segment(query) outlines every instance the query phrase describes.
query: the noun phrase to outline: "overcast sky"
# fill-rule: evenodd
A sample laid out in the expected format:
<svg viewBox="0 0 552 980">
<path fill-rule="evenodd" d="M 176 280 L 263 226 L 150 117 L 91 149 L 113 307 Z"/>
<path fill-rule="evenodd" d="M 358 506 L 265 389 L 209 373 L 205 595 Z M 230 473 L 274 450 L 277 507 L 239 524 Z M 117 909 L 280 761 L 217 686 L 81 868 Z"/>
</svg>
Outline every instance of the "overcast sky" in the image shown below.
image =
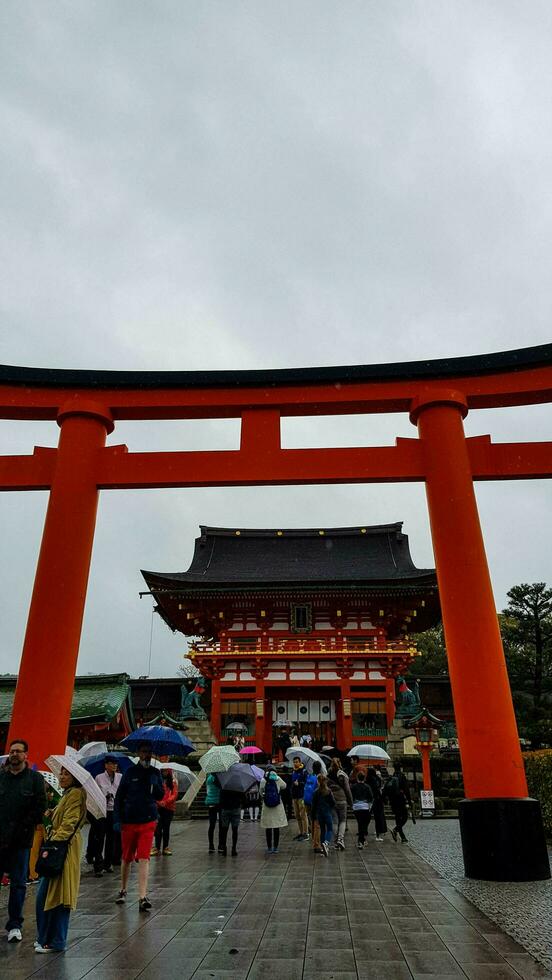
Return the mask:
<svg viewBox="0 0 552 980">
<path fill-rule="evenodd" d="M 371 363 L 482 353 L 545 343 L 551 339 L 552 163 L 552 5 L 546 0 L 447 1 L 215 0 L 208 2 L 109 0 L 3 0 L 0 9 L 0 219 L 1 309 L 0 363 L 43 367 L 133 369 L 221 369 Z M 104 492 L 101 498 L 78 673 L 125 670 L 134 675 L 148 673 L 152 600 L 137 598 L 144 585 L 138 569 L 173 571 L 188 568 L 199 524 L 272 527 L 362 525 L 402 520 L 418 567 L 434 564 L 422 485 Z M 497 604 L 502 609 L 509 587 L 523 581 L 551 581 L 551 484 L 537 481 L 476 486 Z M 1 496 L 0 672 L 17 672 L 46 503 L 43 492 Z M 396 435 L 416 436 L 406 416 L 285 421 L 285 446 L 391 444 Z M 237 422 L 119 423 L 109 441 L 138 449 L 232 448 L 238 441 Z M 543 407 L 471 413 L 465 424 L 469 434 L 491 433 L 496 440 L 551 439 L 552 409 Z M 34 445 L 56 445 L 58 430 L 53 423 L 0 422 L 3 453 L 31 453 Z M 155 617 L 151 639 L 151 675 L 172 675 L 186 646 Z"/>
</svg>

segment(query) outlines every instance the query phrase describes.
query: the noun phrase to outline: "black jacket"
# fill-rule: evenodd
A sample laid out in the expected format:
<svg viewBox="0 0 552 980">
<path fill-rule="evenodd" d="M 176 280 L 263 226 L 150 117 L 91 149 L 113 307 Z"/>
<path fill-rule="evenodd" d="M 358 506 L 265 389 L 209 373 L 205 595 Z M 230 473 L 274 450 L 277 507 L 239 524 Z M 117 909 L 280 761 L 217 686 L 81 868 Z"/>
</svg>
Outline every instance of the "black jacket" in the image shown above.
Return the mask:
<svg viewBox="0 0 552 980">
<path fill-rule="evenodd" d="M 40 773 L 31 769 L 27 766 L 21 773 L 14 775 L 6 765 L 0 768 L 0 848 L 18 849 L 31 847 L 36 826 L 42 822 L 47 805 L 44 779 Z"/>
<path fill-rule="evenodd" d="M 369 785 L 365 782 L 355 782 L 351 787 L 351 791 L 353 799 L 353 802 L 358 802 L 373 803 L 374 799 L 373 793 Z"/>
<path fill-rule="evenodd" d="M 137 764 L 129 767 L 123 775 L 116 794 L 114 804 L 114 824 L 138 824 L 158 821 L 158 812 L 156 802 L 162 799 L 164 795 L 164 785 L 160 771 L 151 766 L 147 767 Z"/>
</svg>

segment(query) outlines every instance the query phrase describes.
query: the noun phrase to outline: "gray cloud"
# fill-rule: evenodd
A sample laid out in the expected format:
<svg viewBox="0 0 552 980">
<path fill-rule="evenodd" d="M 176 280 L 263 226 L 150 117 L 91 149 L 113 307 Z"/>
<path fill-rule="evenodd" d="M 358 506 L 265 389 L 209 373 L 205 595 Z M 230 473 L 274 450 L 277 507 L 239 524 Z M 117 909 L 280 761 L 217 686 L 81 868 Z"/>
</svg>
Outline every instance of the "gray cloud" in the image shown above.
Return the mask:
<svg viewBox="0 0 552 980">
<path fill-rule="evenodd" d="M 233 2 L 136 4 L 128 0 L 39 4 L 6 0 L 0 11 L 0 160 L 1 362 L 44 366 L 189 369 L 383 362 L 500 350 L 550 341 L 551 298 L 548 256 L 552 239 L 550 5 L 544 2 L 412 2 Z M 187 566 L 198 523 L 272 525 L 373 523 L 404 518 L 416 563 L 429 566 L 433 558 L 422 486 L 287 488 L 103 493 L 79 663 L 82 671 L 121 668 L 144 673 L 149 651 L 151 600 L 138 601 L 139 567 L 178 569 Z M 497 602 L 515 581 L 549 579 L 550 487 L 543 482 L 477 486 Z M 3 495 L 3 623 L 0 670 L 15 670 L 20 651 L 46 499 L 44 494 Z M 292 421 L 283 426 L 288 444 L 377 444 L 416 434 L 405 417 Z M 127 441 L 130 449 L 235 445 L 236 426 L 214 423 L 118 425 L 110 443 Z M 466 423 L 469 435 L 490 431 L 495 439 L 550 439 L 551 409 L 542 407 L 471 414 Z M 34 443 L 56 445 L 54 425 L 2 422 L 2 452 L 30 452 Z M 172 672 L 184 645 L 157 622 L 153 634 L 153 670 Z"/>
</svg>

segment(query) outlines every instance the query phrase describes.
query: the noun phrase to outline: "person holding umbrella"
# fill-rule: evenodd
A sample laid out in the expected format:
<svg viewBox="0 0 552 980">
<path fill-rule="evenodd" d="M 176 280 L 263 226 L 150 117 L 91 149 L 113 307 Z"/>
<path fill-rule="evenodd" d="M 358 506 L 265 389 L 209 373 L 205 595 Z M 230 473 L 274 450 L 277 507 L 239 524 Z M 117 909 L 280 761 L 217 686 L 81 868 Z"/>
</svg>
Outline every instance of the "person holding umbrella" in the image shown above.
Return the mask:
<svg viewBox="0 0 552 980">
<path fill-rule="evenodd" d="M 176 780 L 170 768 L 163 768 L 161 771 L 164 787 L 164 794 L 162 799 L 157 803 L 158 811 L 158 820 L 154 835 L 155 845 L 151 851 L 151 856 L 157 856 L 160 852 L 162 843 L 162 855 L 167 856 L 173 855 L 169 847 L 170 827 L 176 808 L 176 802 L 178 794 L 178 786 Z"/>
<path fill-rule="evenodd" d="M 51 815 L 52 819 L 51 829 L 48 833 L 47 842 L 60 841 L 68 841 L 67 855 L 64 862 L 61 874 L 53 878 L 42 877 L 39 884 L 35 907 L 37 927 L 37 940 L 34 945 L 36 954 L 63 952 L 66 947 L 70 916 L 71 911 L 76 909 L 80 885 L 80 865 L 82 844 L 80 830 L 86 821 L 87 805 L 86 793 L 78 779 L 63 765 L 59 773 L 59 782 L 63 792 L 63 796 Z M 65 760 L 68 766 L 71 760 Z"/>
<path fill-rule="evenodd" d="M 107 754 L 104 760 L 104 772 L 95 776 L 95 781 L 100 788 L 106 799 L 106 817 L 97 823 L 96 830 L 97 835 L 95 873 L 101 875 L 104 871 L 110 874 L 113 870 L 113 864 L 120 865 L 121 857 L 121 843 L 120 834 L 114 831 L 113 823 L 114 801 L 123 775 L 118 771 L 118 764 L 115 756 Z"/>
<path fill-rule="evenodd" d="M 52 824 L 37 860 L 37 872 L 44 875 L 39 885 L 36 901 L 36 914 L 38 938 L 35 944 L 35 952 L 40 954 L 65 951 L 70 914 L 76 907 L 79 893 L 82 842 L 80 832 L 88 811 L 97 819 L 105 816 L 105 798 L 89 772 L 78 763 L 75 755 L 51 755 L 45 760 L 47 766 L 57 777 L 63 793 L 61 800 L 52 813 Z M 51 857 L 58 866 L 52 868 Z M 57 841 L 59 848 L 51 847 Z M 61 858 L 61 869 L 58 863 Z"/>
<path fill-rule="evenodd" d="M 229 827 L 232 826 L 232 848 L 231 853 L 233 857 L 237 856 L 237 844 L 240 821 L 246 793 L 257 782 L 256 775 L 248 764 L 239 763 L 231 766 L 227 771 L 217 773 L 216 777 L 220 790 L 220 842 L 219 851 L 223 856 L 227 856 L 227 839 Z"/>
<path fill-rule="evenodd" d="M 127 896 L 127 886 L 132 864 L 138 859 L 139 899 L 139 911 L 148 912 L 152 906 L 147 896 L 150 855 L 158 817 L 157 802 L 163 799 L 165 789 L 160 771 L 151 765 L 152 755 L 152 746 L 150 742 L 144 741 L 138 745 L 138 763 L 130 767 L 123 775 L 115 798 L 114 809 L 114 830 L 121 829 L 122 841 L 121 887 L 116 900 L 116 904 L 124 904 Z"/>
<path fill-rule="evenodd" d="M 273 765 L 268 765 L 260 783 L 259 790 L 260 796 L 263 803 L 261 815 L 261 827 L 265 829 L 267 848 L 267 853 L 278 853 L 280 830 L 288 825 L 281 794 L 286 789 L 286 784 L 277 774 Z"/>
</svg>

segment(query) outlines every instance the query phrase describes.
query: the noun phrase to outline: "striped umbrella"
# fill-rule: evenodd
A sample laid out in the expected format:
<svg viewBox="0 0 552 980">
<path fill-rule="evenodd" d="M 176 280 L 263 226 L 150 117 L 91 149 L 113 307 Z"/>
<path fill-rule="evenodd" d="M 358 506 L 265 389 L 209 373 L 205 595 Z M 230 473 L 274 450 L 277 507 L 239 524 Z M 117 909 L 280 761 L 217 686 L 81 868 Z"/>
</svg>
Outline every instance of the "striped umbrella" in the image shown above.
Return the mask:
<svg viewBox="0 0 552 980">
<path fill-rule="evenodd" d="M 200 768 L 207 773 L 214 773 L 225 772 L 233 765 L 240 762 L 240 756 L 234 747 L 229 745 L 217 745 L 211 747 L 199 760 Z"/>
</svg>

